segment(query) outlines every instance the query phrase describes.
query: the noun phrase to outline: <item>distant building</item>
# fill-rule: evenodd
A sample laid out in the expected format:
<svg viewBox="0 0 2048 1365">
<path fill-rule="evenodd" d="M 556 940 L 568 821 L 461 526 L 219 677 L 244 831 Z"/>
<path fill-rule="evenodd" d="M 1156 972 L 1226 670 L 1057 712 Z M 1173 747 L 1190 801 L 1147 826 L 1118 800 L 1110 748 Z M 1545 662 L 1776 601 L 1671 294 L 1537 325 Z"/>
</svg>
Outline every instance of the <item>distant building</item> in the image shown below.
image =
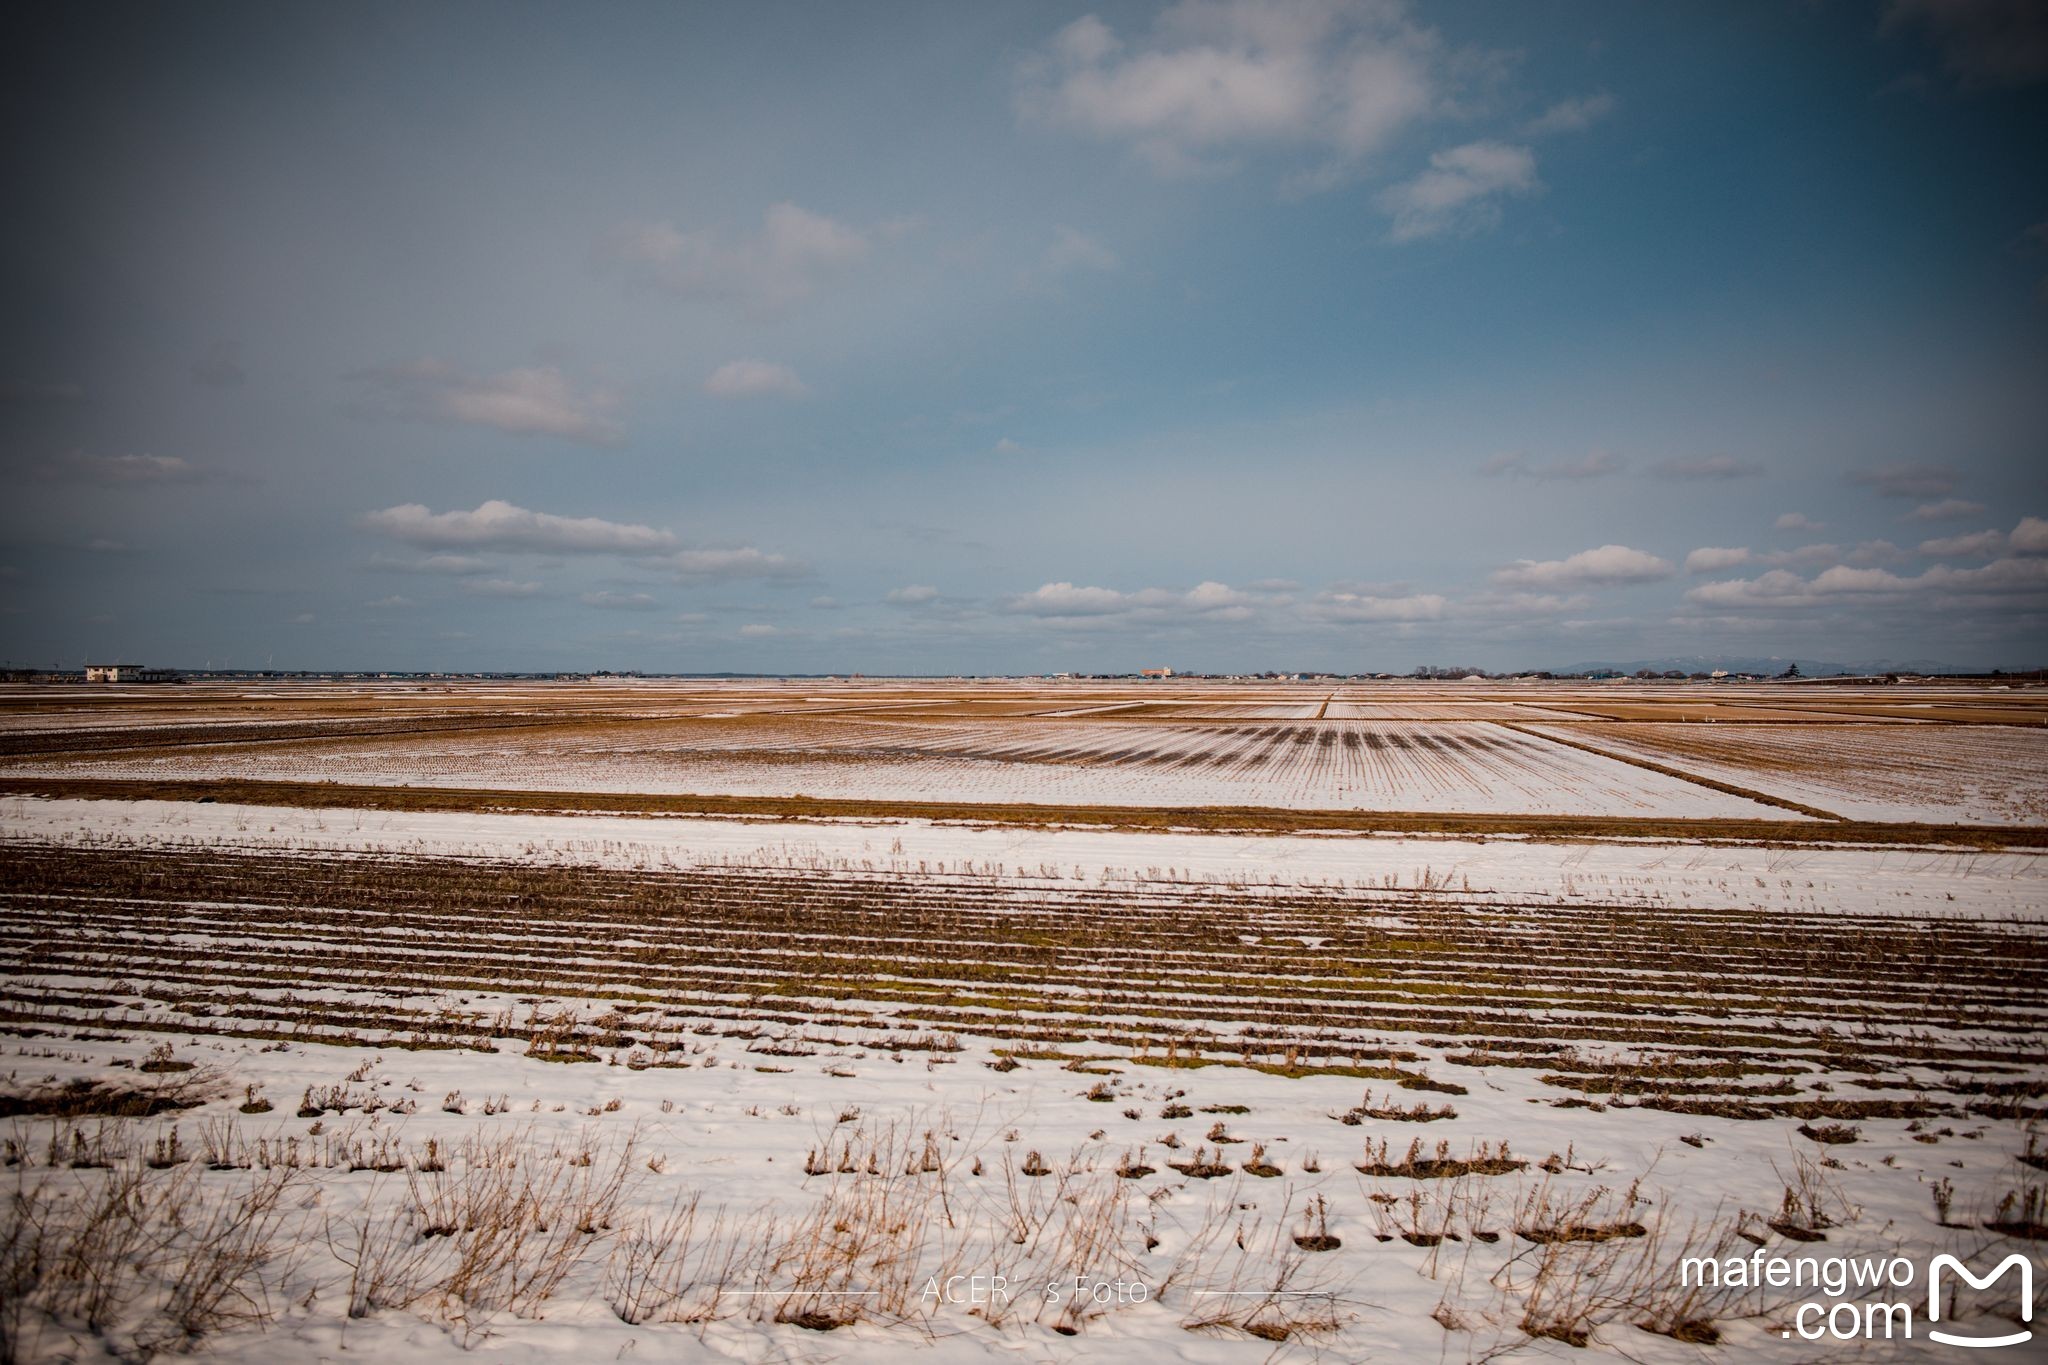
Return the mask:
<svg viewBox="0 0 2048 1365">
<path fill-rule="evenodd" d="M 1163 668 L 1147 669 L 1141 670 L 1141 676 L 1147 678 L 1157 678 L 1162 679 L 1174 676 L 1174 670 L 1168 666 Z"/>
<path fill-rule="evenodd" d="M 138 664 L 114 663 L 110 664 L 86 664 L 85 669 L 86 682 L 121 683 L 166 683 L 180 681 L 180 676 L 174 668 L 146 668 Z"/>
</svg>

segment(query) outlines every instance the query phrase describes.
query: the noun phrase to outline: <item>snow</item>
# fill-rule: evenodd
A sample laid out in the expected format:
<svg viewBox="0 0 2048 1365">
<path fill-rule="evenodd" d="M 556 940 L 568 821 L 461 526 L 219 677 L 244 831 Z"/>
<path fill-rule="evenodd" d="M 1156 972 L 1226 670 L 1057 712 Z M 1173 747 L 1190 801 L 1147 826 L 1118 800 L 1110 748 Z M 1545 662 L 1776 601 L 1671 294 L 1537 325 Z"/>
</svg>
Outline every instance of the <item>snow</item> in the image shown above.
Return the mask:
<svg viewBox="0 0 2048 1365">
<path fill-rule="evenodd" d="M 1587 1355 L 1654 1362 L 1948 1359 L 1926 1336 L 1850 1347 L 1783 1336 L 1801 1294 L 1773 1293 L 1715 1312 L 1724 1345 L 1713 1353 L 1635 1328 L 1641 1302 L 1667 1292 L 1687 1229 L 1776 1213 L 1787 1187 L 1817 1180 L 1840 1221 L 1818 1245 L 1771 1241 L 1773 1255 L 1928 1257 L 1946 1249 L 1986 1270 L 2018 1244 L 1974 1226 L 2039 1175 L 2016 1161 L 2030 1137 L 2016 1119 L 1857 1120 L 1858 1142 L 1824 1149 L 1781 1121 L 1755 1122 L 1623 1106 L 1565 1107 L 1535 1069 L 1445 1062 L 1447 1044 L 1396 1033 L 1427 1073 L 1468 1087 L 1467 1094 L 1396 1092 L 1400 1103 L 1451 1103 L 1455 1119 L 1338 1121 L 1376 1083 L 1326 1074 L 1287 1078 L 1227 1064 L 1175 1070 L 1075 1044 L 1087 1073 L 1041 1058 L 1000 1073 L 989 1041 L 963 1034 L 958 1052 L 887 1051 L 869 1029 L 765 1023 L 759 1038 L 694 1015 L 676 1021 L 698 1041 L 687 1068 L 541 1062 L 507 1033 L 488 1052 L 379 1050 L 46 1024 L 0 1041 L 9 1092 L 85 1078 L 128 1082 L 159 1040 L 211 1077 L 206 1104 L 174 1115 L 102 1125 L 5 1120 L 18 1180 L 65 1196 L 72 1211 L 111 1177 L 46 1159 L 73 1127 L 116 1135 L 135 1155 L 176 1129 L 186 1146 L 390 1141 L 412 1172 L 313 1168 L 289 1189 L 268 1326 L 228 1324 L 199 1343 L 203 1359 L 626 1360 L 933 1362 L 1131 1360 L 1244 1365 L 1277 1359 L 1461 1360 L 1512 1347 L 1520 1357 L 1579 1358 L 1521 1333 L 1530 1282 L 1549 1254 L 1514 1233 L 1530 1201 L 1598 1198 L 1603 1215 L 1644 1221 L 1656 1235 L 1565 1250 L 1562 1260 L 1628 1303 L 1599 1321 Z M 1999 922 L 2037 933 L 2048 926 L 2048 852 L 1632 840 L 1585 841 L 1007 827 L 918 820 L 726 820 L 597 814 L 324 810 L 197 802 L 52 800 L 0 797 L 0 858 L 31 845 L 209 850 L 315 862 L 380 854 L 609 869 L 778 868 L 914 877 L 967 872 L 1072 901 L 1105 886 L 1441 889 L 1499 908 L 1592 905 L 1819 920 L 1835 915 Z M 349 1236 L 372 1214 L 405 1210 L 431 1140 L 464 1180 L 501 1141 L 528 1173 L 603 1172 L 631 1139 L 625 1191 L 608 1225 L 583 1239 L 558 1291 L 526 1310 L 422 1301 L 347 1317 Z M 651 1235 L 681 1197 L 722 1212 L 742 1254 L 798 1243 L 802 1219 L 886 1197 L 918 1234 L 886 1270 L 871 1265 L 846 1282 L 859 1288 L 999 1270 L 1024 1289 L 1003 1323 L 979 1305 L 924 1300 L 825 1334 L 777 1320 L 788 1274 L 702 1323 L 621 1320 L 618 1258 L 636 1229 Z M 1028 790 L 1099 802 L 1142 789 L 1214 793 L 1226 784 L 1159 764 L 1140 767 L 938 755 L 932 727 L 914 727 L 929 753 L 895 760 L 862 753 L 855 791 L 959 795 L 962 772 L 1001 772 L 973 792 Z M 1586 807 L 1782 814 L 1562 746 L 1534 745 L 1516 757 L 1578 785 L 1556 798 Z M 317 773 L 356 782 L 466 773 L 525 787 L 574 754 L 504 751 L 464 735 L 426 745 L 360 741 L 335 750 L 357 766 Z M 1367 1176 L 1353 1169 L 1368 1138 L 1394 1150 L 1508 1140 L 1528 1170 L 1440 1182 Z M 153 1289 L 126 1300 L 108 1339 L 31 1313 L 26 1358 L 130 1359 Z M 1295 1280 L 1258 1322 L 1331 1316 L 1331 1331 L 1280 1342 L 1195 1325 L 1273 1285 L 1291 1263 Z M 1260 1142 L 1283 1175 L 1201 1181 L 1170 1171 L 1159 1139 L 1176 1134 L 1181 1160 L 1221 1121 L 1234 1167 Z M 805 1175 L 807 1154 L 851 1144 L 902 1150 L 932 1133 L 939 1171 Z M 1073 1272 L 1145 1288 L 1147 1300 L 1065 1320 L 1043 1306 L 1046 1282 Z M 591 1019 L 619 1000 L 468 993 L 406 1003 L 529 1017 L 560 1007 Z M 35 971 L 32 942 L 15 943 L 7 983 L 21 990 L 140 991 L 110 960 L 104 980 Z M 281 988 L 305 997 L 374 1000 L 383 988 L 339 955 Z M 644 782 L 669 759 L 605 751 L 562 773 L 561 787 Z M 219 1198 L 250 1188 L 259 1174 L 183 1161 L 158 1177 Z M 304 1089 L 341 1084 L 378 1098 L 378 1111 L 296 1117 Z M 1090 1252 L 1061 1239 L 1091 1209 L 1121 1200 L 1122 1231 Z M 1408 1218 L 1448 1217 L 1462 1240 L 1431 1248 L 1377 1239 Z M 1318 1197 L 1341 1249 L 1300 1254 L 1290 1239 Z M 1328 775 L 1303 773 L 1248 793 L 1327 792 Z M 239 753 L 162 768 L 191 777 L 264 757 Z M 1934 1190 L 1950 1181 L 1957 1228 L 1936 1224 Z M 1021 1246 L 1011 1236 L 1021 1207 L 1049 1220 Z M 1136 1148 L 1156 1173 L 1122 1181 L 1114 1167 Z M 1120 725 L 1165 756 L 1170 729 Z M 1530 796 L 1503 775 L 1489 799 L 1510 807 Z M 2018 1047 L 2014 1066 L 2046 1081 L 2039 1050 Z M 812 750 L 796 769 L 805 782 L 836 769 Z M 238 1112 L 250 1085 L 277 1106 L 265 1115 Z M 1015 1171 L 1036 1150 L 1056 1172 L 1036 1179 Z M 699 753 L 686 775 L 741 773 Z M 1998 1316 L 1965 1314 L 1965 1330 L 2009 1328 Z M 1827 1075 L 1840 1094 L 1862 1094 L 1848 1069 Z M 972 748 L 988 736 L 962 725 L 947 742 Z M 1889 1297 L 1925 1307 L 1924 1280 Z M 1784 1008 L 1808 1015 L 1840 1002 L 1796 1000 Z M 304 941 L 309 963 L 335 946 Z"/>
<path fill-rule="evenodd" d="M 929 821 L 760 821 L 581 814 L 336 810 L 164 801 L 86 801 L 0 798 L 0 839 L 39 839 L 86 845 L 125 843 L 283 851 L 380 852 L 629 868 L 758 865 L 799 867 L 864 866 L 912 873 L 921 865 L 1001 869 L 1020 877 L 1042 878 L 1044 868 L 1085 884 L 1160 868 L 1176 876 L 1227 882 L 1345 883 L 1361 886 L 1454 885 L 1472 893 L 1569 903 L 1590 898 L 1820 915 L 1841 907 L 1859 914 L 1954 915 L 2035 920 L 2048 914 L 2048 857 L 2034 850 L 1993 853 L 1926 848 L 1766 847 L 1736 843 L 1621 841 L 1556 843 L 1507 838 L 1423 838 L 1347 833 L 1276 836 L 1128 830 L 1016 828 Z"/>
<path fill-rule="evenodd" d="M 211 1122 L 240 1141 L 388 1138 L 417 1163 L 430 1138 L 447 1154 L 473 1139 L 510 1141 L 528 1167 L 553 1169 L 568 1154 L 590 1149 L 599 1169 L 632 1138 L 628 1188 L 611 1226 L 535 1317 L 500 1310 L 445 1322 L 429 1304 L 343 1317 L 348 1268 L 338 1253 L 367 1210 L 402 1206 L 407 1177 L 324 1167 L 296 1186 L 280 1240 L 299 1249 L 270 1329 L 231 1328 L 206 1343 L 205 1359 L 254 1362 L 340 1353 L 414 1360 L 787 1359 L 962 1361 L 1113 1359 L 1248 1363 L 1276 1358 L 1272 1342 L 1185 1328 L 1224 1295 L 1193 1295 L 1189 1262 L 1207 1263 L 1221 1288 L 1237 1255 L 1200 1255 L 1203 1231 L 1248 1227 L 1245 1286 L 1270 1285 L 1310 1199 L 1325 1198 L 1340 1250 L 1304 1257 L 1299 1283 L 1330 1295 L 1287 1306 L 1333 1306 L 1340 1328 L 1321 1345 L 1349 1359 L 1455 1359 L 1516 1340 L 1514 1299 L 1493 1290 L 1491 1275 L 1530 1275 L 1538 1255 L 1514 1235 L 1518 1209 L 1540 1193 L 1570 1202 L 1602 1189 L 1616 1212 L 1625 1186 L 1642 1182 L 1633 1217 L 1672 1231 L 1731 1218 L 1739 1207 L 1773 1214 L 1783 1186 L 1823 1153 L 1784 1125 L 1634 1110 L 1562 1109 L 1528 1070 L 1458 1072 L 1474 1084 L 1450 1121 L 1343 1126 L 1331 1117 L 1359 1102 L 1360 1083 L 1330 1076 L 1287 1079 L 1229 1068 L 1171 1071 L 1114 1062 L 1111 1076 L 1078 1075 L 1046 1061 L 998 1075 L 985 1048 L 929 1058 L 840 1047 L 812 1056 L 764 1056 L 739 1039 L 709 1037 L 688 1071 L 548 1064 L 523 1058 L 509 1041 L 492 1054 L 382 1051 L 197 1039 L 178 1042 L 177 1055 L 222 1074 L 221 1096 L 198 1109 L 135 1124 L 137 1146 L 176 1127 L 189 1147 Z M 824 1335 L 769 1320 L 782 1295 L 732 1300 L 713 1324 L 621 1321 L 610 1306 L 601 1261 L 617 1238 L 695 1193 L 748 1237 L 772 1238 L 833 1192 L 877 1183 L 914 1202 L 945 1193 L 954 1228 L 921 1244 L 902 1278 L 1000 1272 L 1022 1287 L 1017 1319 L 994 1328 L 960 1305 L 921 1304 L 909 1322 L 867 1322 Z M 1933 1145 L 1917 1144 L 1901 1122 L 1872 1121 L 1824 1178 L 1854 1216 L 1819 1245 L 1778 1244 L 1775 1254 L 1909 1256 L 1921 1263 L 1937 1249 L 1978 1252 L 1993 1238 L 1935 1227 L 1930 1186 L 1951 1179 L 1957 1210 L 1984 1212 L 2010 1184 L 2016 1127 L 1980 1121 Z M 1056 1178 L 1005 1177 L 1032 1150 L 1073 1176 L 1072 1190 L 1127 1196 L 1159 1246 L 1074 1262 L 1018 1249 L 1003 1236 L 1015 1182 L 1044 1199 Z M 1364 1139 L 1450 1141 L 1455 1154 L 1504 1135 L 1532 1163 L 1556 1153 L 1563 1169 L 1437 1182 L 1361 1176 L 1352 1169 Z M 1161 1135 L 1198 1143 L 1212 1119 L 1200 1107 L 1224 1101 L 1250 1111 L 1226 1116 L 1234 1160 L 1262 1141 L 1283 1177 L 1188 1180 L 1165 1168 Z M 807 1151 L 931 1131 L 942 1144 L 943 1175 L 804 1176 Z M 39 1040 L 12 1044 L 7 1062 L 17 1080 L 120 1075 L 109 1063 L 141 1061 L 148 1041 Z M 1144 1287 L 1152 1302 L 1106 1309 L 1071 1338 L 1054 1332 L 1042 1287 L 1073 1272 Z M 1467 1239 L 1435 1250 L 1375 1238 L 1402 1218 L 1411 1196 L 1457 1204 L 1451 1228 L 1502 1233 L 1496 1246 Z M 1814 1348 L 1777 1336 L 1778 1312 L 1721 1320 L 1731 1358 L 1803 1362 Z M 368 1062 L 354 1089 L 415 1112 L 292 1117 L 304 1087 L 342 1084 Z M 1638 1332 L 1624 1315 L 1598 1329 L 1599 1355 L 1654 1361 L 1698 1360 L 1693 1350 Z M 46 1326 L 39 1346 L 97 1360 L 92 1339 Z M 1110 1172 L 1120 1155 L 1141 1145 L 1158 1175 L 1120 1182 Z M 246 1188 L 252 1172 L 191 1169 L 189 1177 L 218 1192 Z M 30 1169 L 66 1189 L 91 1190 L 101 1172 Z M 267 1116 L 237 1114 L 246 1084 L 277 1104 Z M 1883 1346 L 1864 1359 L 1929 1359 L 1918 1342 Z M 24 1151 L 39 1153 L 50 1123 L 16 1121 Z M 1472 1329 L 1447 1333 L 1430 1315 L 1448 1299 Z M 1182 1090 L 1193 1120 L 1162 1121 L 1161 1107 Z M 1082 1096 L 1099 1079 L 1118 1091 L 1110 1104 Z M 443 1112 L 443 1098 L 458 1091 L 465 1114 Z M 1305 1339 L 1278 1358 L 1313 1357 Z M 483 1101 L 503 1096 L 505 1112 L 484 1115 Z"/>
<path fill-rule="evenodd" d="M 671 725 L 481 731 L 183 749 L 168 753 L 29 758 L 7 768 L 25 777 L 325 780 L 372 785 L 401 784 L 531 790 L 1164 807 L 1236 806 L 1486 814 L 1618 815 L 1651 818 L 1802 819 L 1792 812 L 1499 726 L 1408 721 L 1257 722 L 1192 726 L 1119 721 L 1041 722 L 893 720 L 871 714 L 722 724 L 711 717 Z"/>
<path fill-rule="evenodd" d="M 1640 757 L 1859 820 L 2048 825 L 2048 792 L 2041 779 L 2048 766 L 2048 728 L 1995 725 L 1811 724 L 1776 725 L 1635 723 L 1622 725 L 1542 726 L 1541 731 L 1620 754 Z"/>
</svg>

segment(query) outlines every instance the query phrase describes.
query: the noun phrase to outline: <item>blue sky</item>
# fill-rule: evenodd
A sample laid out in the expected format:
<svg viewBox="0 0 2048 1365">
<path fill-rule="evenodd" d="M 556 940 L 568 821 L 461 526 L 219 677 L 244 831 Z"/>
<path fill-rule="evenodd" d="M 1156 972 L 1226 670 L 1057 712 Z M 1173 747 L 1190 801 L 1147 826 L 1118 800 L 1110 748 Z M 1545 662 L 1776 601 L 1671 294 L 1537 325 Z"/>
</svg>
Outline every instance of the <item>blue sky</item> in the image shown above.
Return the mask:
<svg viewBox="0 0 2048 1365">
<path fill-rule="evenodd" d="M 0 653 L 45 667 L 109 654 L 181 666 L 926 672 L 1560 665 L 1583 660 L 1726 654 L 2038 665 L 2048 645 L 2048 16 L 2028 3 L 1429 6 L 1239 0 L 1168 5 L 51 6 L 29 16 L 2 62 L 11 212 L 0 234 L 0 437 L 11 495 L 0 517 Z"/>
</svg>

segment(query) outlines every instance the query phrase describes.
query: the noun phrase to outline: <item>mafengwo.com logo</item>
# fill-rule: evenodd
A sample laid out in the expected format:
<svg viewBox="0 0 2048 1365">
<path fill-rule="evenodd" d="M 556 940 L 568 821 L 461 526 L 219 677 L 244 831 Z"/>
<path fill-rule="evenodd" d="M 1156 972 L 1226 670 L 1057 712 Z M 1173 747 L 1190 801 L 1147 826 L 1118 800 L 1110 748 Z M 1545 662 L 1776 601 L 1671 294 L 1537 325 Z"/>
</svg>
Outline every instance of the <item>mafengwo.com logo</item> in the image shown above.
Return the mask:
<svg viewBox="0 0 2048 1365">
<path fill-rule="evenodd" d="M 1932 1326 L 1941 1320 L 1943 1271 L 1948 1270 L 1979 1291 L 1987 1290 L 2015 1268 L 2018 1273 L 2019 1310 L 2021 1321 L 2031 1323 L 2033 1316 L 2033 1284 L 2032 1263 L 2017 1251 L 2009 1256 L 1985 1276 L 1979 1277 L 1959 1259 L 1946 1253 L 1935 1256 L 1928 1269 L 1928 1306 L 1929 1338 L 1953 1346 L 1984 1348 L 2018 1345 L 2031 1341 L 2033 1333 L 2028 1329 L 1993 1337 L 1953 1333 Z"/>
<path fill-rule="evenodd" d="M 1918 1325 L 1929 1340 L 1948 1346 L 1979 1349 L 2021 1346 L 2034 1340 L 2034 1266 L 2027 1256 L 2015 1251 L 1982 1276 L 1963 1260 L 1944 1252 L 1928 1261 L 1923 1279 L 1913 1261 L 1905 1257 L 1791 1257 L 1767 1255 L 1761 1248 L 1748 1258 L 1685 1257 L 1680 1266 L 1681 1283 L 1688 1286 L 1752 1289 L 1812 1288 L 1824 1296 L 1799 1303 L 1779 1335 L 1809 1342 L 1914 1339 Z M 2003 1314 L 1999 1295 L 1993 1292 L 2001 1282 L 2008 1282 L 2020 1331 L 1991 1330 Z M 1960 1283 L 1977 1292 L 1967 1331 L 1958 1321 Z M 1906 1294 L 1917 1282 L 1925 1284 L 1924 1319 L 1915 1324 L 1916 1295 Z"/>
</svg>

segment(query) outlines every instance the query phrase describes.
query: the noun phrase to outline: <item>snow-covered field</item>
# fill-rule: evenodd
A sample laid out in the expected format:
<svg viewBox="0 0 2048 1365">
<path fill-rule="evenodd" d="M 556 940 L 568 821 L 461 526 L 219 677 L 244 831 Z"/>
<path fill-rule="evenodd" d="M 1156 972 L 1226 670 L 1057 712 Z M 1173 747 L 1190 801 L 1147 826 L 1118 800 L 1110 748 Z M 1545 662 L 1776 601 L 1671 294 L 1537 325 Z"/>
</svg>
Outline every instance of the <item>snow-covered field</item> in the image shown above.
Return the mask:
<svg viewBox="0 0 2048 1365">
<path fill-rule="evenodd" d="M 489 1055 L 177 1038 L 173 1056 L 208 1102 L 151 1120 L 12 1120 L 13 1179 L 50 1226 L 78 1218 L 126 1181 L 143 1238 L 199 1239 L 254 1203 L 256 1225 L 222 1251 L 226 1320 L 197 1344 L 206 1358 L 905 1360 L 1464 1360 L 1505 1349 L 1540 1359 L 1580 1332 L 1599 1354 L 1651 1361 L 1830 1358 L 1783 1334 L 1818 1289 L 1685 1290 L 1683 1257 L 1768 1254 L 1925 1260 L 1946 1248 L 1985 1268 L 2015 1243 L 1978 1227 L 2028 1175 L 2018 1123 L 1974 1117 L 1947 1123 L 1863 1122 L 1853 1145 L 1818 1144 L 1783 1125 L 1637 1110 L 1563 1110 L 1530 1071 L 1488 1071 L 1462 1096 L 1398 1094 L 1455 1116 L 1342 1122 L 1373 1086 L 1340 1079 L 1033 1060 L 998 1073 L 985 1046 L 923 1055 L 819 1045 L 807 1056 L 764 1055 L 746 1038 L 706 1034 L 673 1067 L 567 1066 L 526 1059 L 509 1040 Z M 23 1358 L 132 1359 L 136 1340 L 186 1344 L 177 1313 L 200 1320 L 157 1265 L 113 1278 L 98 1335 L 29 1311 L 16 1341 Z M 42 1086 L 131 1075 L 155 1039 L 24 1039 L 6 1048 L 13 1081 Z M 1400 1164 L 1413 1141 L 1461 1157 L 1503 1140 L 1519 1170 L 1435 1178 L 1361 1173 L 1369 1141 Z M 1912 1305 L 1922 1335 L 1840 1358 L 1943 1359 L 1925 1337 L 1925 1279 L 1879 1297 Z M 1711 1320 L 1722 1344 L 1709 1352 L 1640 1327 Z M 1770 1230 L 1790 1189 L 1823 1243 Z M 2008 1331 L 2009 1304 L 1987 1293 L 1964 1330 Z M 1200 1146 L 1232 1169 L 1208 1179 L 1173 1170 Z M 100 1235 L 106 1254 L 147 1258 L 116 1221 Z M 1246 1174 L 1256 1147 L 1277 1175 Z M 1946 1190 L 1950 1228 L 1938 1226 L 1935 1190 Z M 1571 1231 L 1612 1240 L 1539 1243 Z M 174 1209 L 202 1233 L 168 1226 Z"/>
<path fill-rule="evenodd" d="M 1979 687 L 1720 687 L 1513 683 L 1395 683 L 1319 687 L 830 681 L 801 683 L 640 680 L 565 684 L 371 683 L 133 689 L 0 688 L 0 778 L 157 781 L 211 779 L 817 800 L 1398 812 L 1429 816 L 1799 820 L 1815 818 L 2022 825 L 2048 824 L 2048 801 L 2036 776 L 2048 762 L 2048 692 Z"/>
<path fill-rule="evenodd" d="M 270 745 L 251 744 L 21 761 L 7 769 L 22 776 L 150 779 L 231 778 L 552 790 L 1083 805 L 1212 806 L 1511 814 L 1617 815 L 1656 818 L 1802 818 L 1777 808 L 1501 727 L 1403 721 L 1170 725 L 1099 721 L 1071 724 L 884 720 L 869 715 L 795 721 L 487 730 Z"/>
<path fill-rule="evenodd" d="M 2048 856 L 1729 844 L 1211 835 L 934 824 L 317 811 L 215 803 L 0 801 L 12 939 L 4 950 L 14 1223 L 47 1267 L 16 1302 L 24 1358 L 126 1359 L 155 1347 L 249 1361 L 373 1352 L 408 1359 L 1065 1360 L 1469 1359 L 1598 1353 L 1638 1360 L 1943 1359 L 1926 1335 L 1927 1259 L 1948 1250 L 1986 1271 L 2040 1223 Z M 1686 1287 L 1682 1260 L 1693 1257 L 1903 1260 L 1904 1288 Z M 1851 1345 L 1800 1338 L 1836 1300 L 1909 1304 L 1915 1339 Z M 83 1084 L 186 1104 L 143 1118 L 20 1114 Z M 1945 1309 L 1956 1331 L 2013 1331 L 2004 1285 Z M 734 974 L 781 956 L 776 985 L 733 989 Z"/>
<path fill-rule="evenodd" d="M 652 682 L 0 689 L 0 947 L 0 1360 L 278 1359 L 1091 1360 L 1938 1360 L 1963 1354 L 1928 1335 L 2022 1330 L 2011 1279 L 1929 1304 L 1930 1258 L 1949 1252 L 1982 1275 L 2015 1251 L 2048 1283 L 2048 845 L 2036 694 L 2003 691 L 1423 684 L 1339 688 Z M 1227 832 L 1003 819 L 749 818 L 565 811 L 395 809 L 414 793 L 362 793 L 366 809 L 237 804 L 219 789 L 178 800 L 77 799 L 28 778 L 239 778 L 372 786 L 914 800 L 974 814 L 974 804 L 1251 808 Z M 1258 809 L 1458 814 L 1457 835 L 1259 829 Z M 1771 799 L 1857 820 L 2005 824 L 2001 832 L 1838 829 Z M 1492 816 L 1618 816 L 1573 838 L 1528 838 Z"/>
<path fill-rule="evenodd" d="M 2048 858 L 2044 853 L 1813 847 L 1655 841 L 1548 842 L 1501 837 L 1245 836 L 1118 830 L 985 827 L 968 822 L 823 820 L 793 822 L 574 814 L 557 816 L 471 812 L 320 810 L 177 801 L 85 801 L 0 798 L 0 839 L 51 841 L 82 847 L 129 844 L 261 852 L 370 852 L 645 870 L 756 864 L 808 869 L 858 868 L 898 876 L 984 870 L 1031 880 L 1052 874 L 1084 885 L 1148 874 L 1216 882 L 1408 888 L 1442 884 L 1509 902 L 1675 905 L 1793 915 L 1841 913 L 2048 919 Z"/>
<path fill-rule="evenodd" d="M 1636 756 L 1859 819 L 1944 821 L 2037 825 L 2048 824 L 2048 728 L 2008 726 L 1658 724 L 1543 726 L 1544 731 L 1621 754 Z"/>
</svg>

